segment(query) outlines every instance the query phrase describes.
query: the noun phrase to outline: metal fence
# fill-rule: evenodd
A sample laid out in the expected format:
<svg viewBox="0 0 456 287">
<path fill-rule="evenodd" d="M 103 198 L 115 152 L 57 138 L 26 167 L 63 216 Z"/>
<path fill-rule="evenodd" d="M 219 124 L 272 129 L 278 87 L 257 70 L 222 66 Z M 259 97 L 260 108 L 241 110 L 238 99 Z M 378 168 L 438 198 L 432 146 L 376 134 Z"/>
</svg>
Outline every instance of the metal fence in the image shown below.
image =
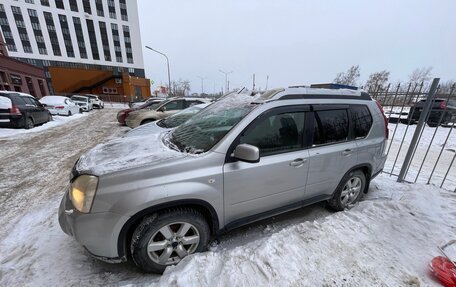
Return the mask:
<svg viewBox="0 0 456 287">
<path fill-rule="evenodd" d="M 398 177 L 398 181 L 413 183 L 419 182 L 435 185 L 456 192 L 456 132 L 454 131 L 456 119 L 456 100 L 455 85 L 448 87 L 442 87 L 438 85 L 440 79 L 434 79 L 432 86 L 421 83 L 400 84 L 393 86 L 370 88 L 369 92 L 374 99 L 381 103 L 389 122 L 388 126 L 390 134 L 387 149 L 388 158 L 383 173 Z M 440 103 L 439 107 L 435 107 L 435 103 Z M 454 102 L 454 106 L 448 104 Z"/>
</svg>

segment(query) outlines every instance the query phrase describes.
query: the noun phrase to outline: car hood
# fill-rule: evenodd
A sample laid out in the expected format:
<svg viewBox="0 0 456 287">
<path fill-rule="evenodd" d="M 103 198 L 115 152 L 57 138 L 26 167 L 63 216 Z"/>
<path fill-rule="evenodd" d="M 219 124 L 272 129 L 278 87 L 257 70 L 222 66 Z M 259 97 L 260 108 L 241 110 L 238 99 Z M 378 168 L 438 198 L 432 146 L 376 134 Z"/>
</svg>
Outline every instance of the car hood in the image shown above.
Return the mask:
<svg viewBox="0 0 456 287">
<path fill-rule="evenodd" d="M 170 130 L 170 128 L 164 128 L 157 125 L 157 122 L 153 122 L 151 123 L 145 124 L 133 129 L 126 133 L 124 137 L 140 136 L 156 134 L 162 133 L 162 132 Z"/>
<path fill-rule="evenodd" d="M 161 133 L 159 134 L 149 134 L 116 139 L 96 146 L 85 154 L 81 156 L 77 164 L 76 169 L 79 173 L 86 173 L 99 176 L 105 174 L 147 165 L 157 165 L 165 161 L 187 157 L 189 155 L 168 148 L 163 142 L 163 138 L 167 133 Z"/>
</svg>

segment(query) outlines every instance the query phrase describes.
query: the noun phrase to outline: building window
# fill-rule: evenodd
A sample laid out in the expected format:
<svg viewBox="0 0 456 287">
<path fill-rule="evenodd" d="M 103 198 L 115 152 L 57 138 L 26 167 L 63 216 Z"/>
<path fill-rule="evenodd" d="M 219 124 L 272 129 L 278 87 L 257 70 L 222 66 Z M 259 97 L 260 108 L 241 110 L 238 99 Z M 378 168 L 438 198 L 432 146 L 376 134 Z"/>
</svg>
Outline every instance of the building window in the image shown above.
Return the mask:
<svg viewBox="0 0 456 287">
<path fill-rule="evenodd" d="M 49 37 L 54 55 L 57 56 L 61 56 L 61 52 L 59 44 L 55 27 L 53 19 L 52 14 L 48 12 L 43 12 L 48 32 Z"/>
<path fill-rule="evenodd" d="M 69 57 L 75 57 L 71 38 L 68 24 L 67 19 L 65 15 L 59 14 L 58 16 L 59 18 L 61 29 L 63 35 L 65 47 L 66 47 L 67 55 Z"/>
<path fill-rule="evenodd" d="M 123 62 L 120 44 L 119 33 L 117 24 L 111 23 L 111 28 L 113 39 L 114 48 L 116 57 L 116 62 L 121 63 Z"/>
<path fill-rule="evenodd" d="M 128 15 L 127 11 L 126 0 L 119 0 L 119 3 L 121 15 L 121 19 L 125 21 L 128 21 Z"/>
<path fill-rule="evenodd" d="M 64 5 L 62 0 L 55 0 L 56 7 L 60 9 L 64 9 Z"/>
<path fill-rule="evenodd" d="M 122 26 L 123 29 L 123 33 L 125 46 L 126 50 L 127 62 L 131 64 L 133 64 L 133 57 L 131 41 L 129 27 L 125 25 Z"/>
<path fill-rule="evenodd" d="M 116 19 L 116 13 L 114 0 L 108 0 L 108 6 L 109 14 L 110 18 L 115 19 Z"/>
<path fill-rule="evenodd" d="M 86 19 L 86 21 L 89 37 L 90 42 L 92 51 L 92 55 L 94 60 L 100 60 L 100 58 L 98 50 L 97 40 L 95 32 L 94 24 L 92 20 Z"/>
<path fill-rule="evenodd" d="M 49 7 L 50 5 L 49 4 L 49 0 L 41 0 L 40 3 L 41 1 L 41 5 Z"/>
<path fill-rule="evenodd" d="M 86 50 L 84 38 L 81 24 L 80 19 L 77 17 L 73 17 L 73 21 L 76 34 L 76 37 L 78 42 L 78 46 L 81 58 L 87 59 L 87 50 Z"/>
<path fill-rule="evenodd" d="M 25 0 L 25 2 L 30 4 L 34 4 L 34 0 Z"/>
<path fill-rule="evenodd" d="M 109 43 L 106 26 L 105 22 L 101 22 L 101 21 L 99 22 L 100 32 L 103 46 L 104 58 L 105 56 L 105 61 L 111 61 L 111 57 Z"/>
<path fill-rule="evenodd" d="M 97 15 L 99 16 L 104 17 L 103 2 L 103 0 L 96 0 L 95 3 L 96 1 L 96 5 Z"/>
<path fill-rule="evenodd" d="M 78 8 L 77 1 L 75 0 L 69 0 L 70 7 L 71 11 L 78 12 Z"/>
<path fill-rule="evenodd" d="M 92 14 L 91 11 L 90 1 L 88 0 L 83 0 L 83 5 L 84 11 L 85 13 Z"/>
</svg>

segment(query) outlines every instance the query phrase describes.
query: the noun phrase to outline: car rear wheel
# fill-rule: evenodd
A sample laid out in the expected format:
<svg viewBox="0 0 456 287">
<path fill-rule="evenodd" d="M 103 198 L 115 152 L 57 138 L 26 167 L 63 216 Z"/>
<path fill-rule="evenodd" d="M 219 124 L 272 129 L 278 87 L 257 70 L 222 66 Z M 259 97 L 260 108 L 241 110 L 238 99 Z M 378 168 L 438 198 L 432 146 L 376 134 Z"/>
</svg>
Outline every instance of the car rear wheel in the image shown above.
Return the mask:
<svg viewBox="0 0 456 287">
<path fill-rule="evenodd" d="M 356 203 L 362 196 L 365 189 L 366 183 L 366 178 L 364 173 L 360 170 L 356 170 L 351 172 L 350 172 L 344 176 L 332 198 L 327 202 L 330 208 L 337 211 L 341 211 Z"/>
<path fill-rule="evenodd" d="M 71 110 L 68 111 L 68 116 L 71 116 L 72 114 Z"/>
<path fill-rule="evenodd" d="M 32 129 L 34 126 L 34 122 L 32 118 L 31 117 L 27 117 L 26 120 L 25 125 L 25 129 Z"/>
<path fill-rule="evenodd" d="M 144 218 L 143 220 L 135 230 L 132 237 L 131 246 L 131 253 L 134 263 L 141 269 L 147 272 L 156 273 L 163 273 L 166 267 L 171 265 L 175 265 L 188 255 L 196 252 L 200 252 L 205 250 L 209 241 L 210 233 L 209 227 L 203 215 L 196 210 L 183 208 L 185 209 L 173 209 Z"/>
</svg>

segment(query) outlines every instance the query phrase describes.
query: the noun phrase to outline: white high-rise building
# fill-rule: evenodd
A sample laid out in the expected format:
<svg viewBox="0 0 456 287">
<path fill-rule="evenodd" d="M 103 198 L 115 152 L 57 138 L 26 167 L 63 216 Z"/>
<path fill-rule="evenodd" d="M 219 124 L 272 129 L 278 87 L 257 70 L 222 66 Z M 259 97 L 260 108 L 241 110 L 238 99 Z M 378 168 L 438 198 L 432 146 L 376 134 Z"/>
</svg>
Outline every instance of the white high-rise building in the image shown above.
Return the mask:
<svg viewBox="0 0 456 287">
<path fill-rule="evenodd" d="M 139 26 L 137 0 L 0 0 L 0 27 L 10 56 L 45 69 L 46 75 L 50 77 L 46 67 L 52 66 L 104 70 L 111 70 L 118 73 L 127 72 L 132 76 L 144 78 L 145 76 Z"/>
</svg>

